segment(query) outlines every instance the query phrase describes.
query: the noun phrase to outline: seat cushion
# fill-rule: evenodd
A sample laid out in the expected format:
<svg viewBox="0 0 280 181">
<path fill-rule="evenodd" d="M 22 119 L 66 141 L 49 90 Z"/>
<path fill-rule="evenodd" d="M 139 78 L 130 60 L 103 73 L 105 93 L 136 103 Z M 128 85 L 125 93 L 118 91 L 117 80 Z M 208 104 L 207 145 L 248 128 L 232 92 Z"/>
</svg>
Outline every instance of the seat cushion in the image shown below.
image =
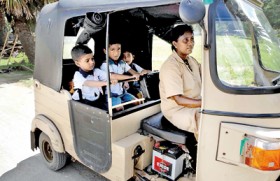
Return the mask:
<svg viewBox="0 0 280 181">
<path fill-rule="evenodd" d="M 165 118 L 161 112 L 142 120 L 142 121 L 141 125 L 143 130 L 144 130 L 149 133 L 157 136 L 166 140 L 176 143 L 182 144 L 186 144 L 187 140 L 189 136 L 193 135 L 193 133 L 181 130 L 176 127 Z"/>
</svg>

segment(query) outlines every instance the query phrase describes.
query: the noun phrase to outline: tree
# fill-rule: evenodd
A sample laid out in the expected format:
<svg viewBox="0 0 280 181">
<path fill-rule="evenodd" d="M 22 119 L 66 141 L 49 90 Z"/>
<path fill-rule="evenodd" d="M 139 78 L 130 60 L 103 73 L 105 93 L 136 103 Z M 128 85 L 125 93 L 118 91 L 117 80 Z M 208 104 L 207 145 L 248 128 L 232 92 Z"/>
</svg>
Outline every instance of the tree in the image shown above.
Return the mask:
<svg viewBox="0 0 280 181">
<path fill-rule="evenodd" d="M 57 0 L 2 0 L 1 3 L 1 10 L 3 6 L 3 8 L 6 14 L 7 14 L 12 17 L 10 19 L 11 26 L 14 31 L 15 34 L 17 34 L 19 39 L 22 44 L 23 50 L 26 54 L 31 64 L 34 64 L 35 56 L 35 42 L 34 29 L 31 27 L 34 27 L 35 23 L 35 19 L 36 15 L 44 5 L 45 4 L 50 3 L 55 1 Z"/>
<path fill-rule="evenodd" d="M 267 0 L 265 1 L 264 2 L 264 6 L 263 8 L 265 13 L 269 20 L 269 21 L 274 29 L 277 30 L 278 30 L 278 36 L 280 36 L 280 20 L 279 16 L 280 12 L 280 7 L 279 0 Z"/>
<path fill-rule="evenodd" d="M 0 45 L 3 45 L 4 43 L 4 42 L 6 35 L 7 32 L 6 19 L 4 10 L 1 8 L 0 9 Z"/>
</svg>

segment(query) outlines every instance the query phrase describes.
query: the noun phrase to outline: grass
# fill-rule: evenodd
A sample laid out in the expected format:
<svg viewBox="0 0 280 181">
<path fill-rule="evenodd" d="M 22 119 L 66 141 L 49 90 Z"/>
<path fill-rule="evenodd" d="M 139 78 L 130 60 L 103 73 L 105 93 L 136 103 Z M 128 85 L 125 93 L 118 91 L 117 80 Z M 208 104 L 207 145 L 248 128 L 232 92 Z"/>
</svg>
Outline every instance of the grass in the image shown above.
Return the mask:
<svg viewBox="0 0 280 181">
<path fill-rule="evenodd" d="M 221 80 L 234 85 L 251 85 L 254 80 L 253 60 L 252 57 L 252 47 L 249 40 L 236 37 L 232 36 L 222 36 L 217 38 L 217 50 L 221 52 L 217 54 L 217 68 L 219 77 Z"/>
<path fill-rule="evenodd" d="M 272 42 L 264 40 L 263 39 L 260 43 L 260 49 L 262 53 L 262 62 L 264 66 L 268 69 L 276 71 L 279 71 L 280 69 L 279 58 L 280 56 L 279 45 L 277 45 Z"/>
<path fill-rule="evenodd" d="M 0 59 L 0 69 L 15 68 L 21 67 L 22 68 L 30 70 L 34 70 L 32 69 L 34 68 L 32 64 L 30 64 L 28 59 L 26 55 L 24 54 L 26 53 L 21 52 L 15 56 L 11 56 L 10 58 L 8 57 L 9 58 L 4 58 Z"/>
<path fill-rule="evenodd" d="M 217 54 L 217 58 L 218 74 L 221 80 L 233 85 L 242 86 L 250 86 L 254 84 L 255 78 L 255 73 L 262 78 L 262 70 L 253 65 L 259 61 L 254 59 L 253 54 L 254 50 L 252 47 L 252 41 L 241 37 L 233 36 L 222 36 L 217 38 L 217 51 L 223 52 Z M 266 69 L 280 71 L 280 61 L 278 60 L 280 56 L 279 48 L 274 44 L 264 41 L 260 41 L 259 43 L 261 59 L 262 63 Z"/>
<path fill-rule="evenodd" d="M 0 84 L 3 83 L 16 83 L 26 87 L 32 87 L 33 85 L 33 81 L 32 77 L 33 71 L 34 66 L 33 65 L 29 63 L 27 56 L 23 53 L 22 52 L 13 57 L 8 58 L 4 58 L 0 59 L 0 71 L 6 72 L 4 71 L 8 69 L 8 73 L 0 73 Z"/>
</svg>

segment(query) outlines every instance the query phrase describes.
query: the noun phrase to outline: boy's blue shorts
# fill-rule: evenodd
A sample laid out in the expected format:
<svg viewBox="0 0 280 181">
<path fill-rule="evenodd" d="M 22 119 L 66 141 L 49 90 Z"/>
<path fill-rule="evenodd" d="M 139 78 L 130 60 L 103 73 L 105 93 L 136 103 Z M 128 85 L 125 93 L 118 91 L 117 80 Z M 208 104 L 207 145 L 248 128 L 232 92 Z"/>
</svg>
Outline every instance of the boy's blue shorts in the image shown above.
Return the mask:
<svg viewBox="0 0 280 181">
<path fill-rule="evenodd" d="M 112 92 L 112 106 L 114 106 L 125 102 L 129 102 L 129 101 L 137 99 L 131 94 L 127 93 L 125 93 L 121 95 L 113 94 Z"/>
</svg>

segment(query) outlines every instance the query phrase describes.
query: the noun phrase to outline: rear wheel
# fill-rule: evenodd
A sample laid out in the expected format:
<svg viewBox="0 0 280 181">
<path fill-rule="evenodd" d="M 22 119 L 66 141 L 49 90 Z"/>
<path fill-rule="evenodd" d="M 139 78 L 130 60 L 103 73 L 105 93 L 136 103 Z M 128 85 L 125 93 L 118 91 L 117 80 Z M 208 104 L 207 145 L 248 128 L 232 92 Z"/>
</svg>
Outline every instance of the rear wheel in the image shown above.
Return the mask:
<svg viewBox="0 0 280 181">
<path fill-rule="evenodd" d="M 46 134 L 42 132 L 40 135 L 39 140 L 39 146 L 41 155 L 44 161 L 51 170 L 55 170 L 56 171 L 60 169 L 65 166 L 67 158 L 67 154 L 65 153 L 60 153 L 55 151 L 52 146 L 50 139 Z"/>
</svg>

